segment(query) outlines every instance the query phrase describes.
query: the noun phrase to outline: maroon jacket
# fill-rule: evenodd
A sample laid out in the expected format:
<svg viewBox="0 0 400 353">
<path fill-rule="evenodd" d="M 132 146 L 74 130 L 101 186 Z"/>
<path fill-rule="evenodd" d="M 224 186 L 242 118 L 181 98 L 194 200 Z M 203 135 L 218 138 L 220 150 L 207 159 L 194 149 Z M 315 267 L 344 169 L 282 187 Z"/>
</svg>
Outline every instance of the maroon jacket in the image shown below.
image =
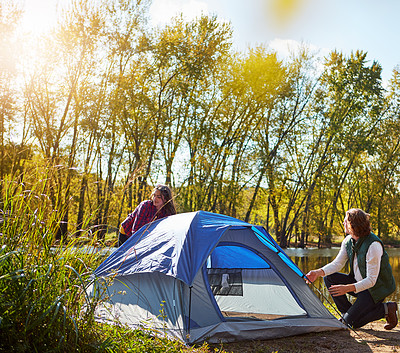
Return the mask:
<svg viewBox="0 0 400 353">
<path fill-rule="evenodd" d="M 162 208 L 157 212 L 156 208 L 151 200 L 147 200 L 140 203 L 132 213 L 128 215 L 126 219 L 121 224 L 124 230 L 126 235 L 128 238 L 134 233 L 138 230 L 144 225 L 149 223 L 157 219 L 165 218 L 167 214 L 164 208 Z"/>
</svg>

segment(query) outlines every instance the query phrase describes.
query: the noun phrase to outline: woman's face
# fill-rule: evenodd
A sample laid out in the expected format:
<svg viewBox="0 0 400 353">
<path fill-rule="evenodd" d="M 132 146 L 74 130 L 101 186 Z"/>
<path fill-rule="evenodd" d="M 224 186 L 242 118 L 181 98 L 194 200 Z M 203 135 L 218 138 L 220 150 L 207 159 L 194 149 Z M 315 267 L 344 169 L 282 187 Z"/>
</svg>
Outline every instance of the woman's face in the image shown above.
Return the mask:
<svg viewBox="0 0 400 353">
<path fill-rule="evenodd" d="M 353 233 L 350 223 L 348 220 L 348 216 L 346 214 L 346 216 L 343 223 L 344 225 L 345 232 L 346 234 L 350 234 L 354 239 L 358 239 L 358 237 L 356 237 Z"/>
<path fill-rule="evenodd" d="M 347 215 L 346 215 L 343 222 L 344 228 L 346 234 L 350 234 L 350 229 Z"/>
<path fill-rule="evenodd" d="M 153 204 L 156 208 L 158 210 L 164 205 L 165 201 L 164 197 L 163 196 L 160 191 L 161 190 L 156 190 L 154 193 L 152 198 Z"/>
</svg>

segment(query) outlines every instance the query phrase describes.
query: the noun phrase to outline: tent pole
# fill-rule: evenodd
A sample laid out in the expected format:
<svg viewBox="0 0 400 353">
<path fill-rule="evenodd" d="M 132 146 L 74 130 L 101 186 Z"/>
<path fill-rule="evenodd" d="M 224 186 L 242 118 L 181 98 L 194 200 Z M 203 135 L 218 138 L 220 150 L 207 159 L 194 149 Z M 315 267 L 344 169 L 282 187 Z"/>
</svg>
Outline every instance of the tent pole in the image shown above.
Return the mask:
<svg viewBox="0 0 400 353">
<path fill-rule="evenodd" d="M 190 286 L 189 289 L 189 315 L 188 330 L 188 335 L 190 335 L 190 330 L 191 314 L 191 300 L 192 290 L 192 286 Z"/>
</svg>

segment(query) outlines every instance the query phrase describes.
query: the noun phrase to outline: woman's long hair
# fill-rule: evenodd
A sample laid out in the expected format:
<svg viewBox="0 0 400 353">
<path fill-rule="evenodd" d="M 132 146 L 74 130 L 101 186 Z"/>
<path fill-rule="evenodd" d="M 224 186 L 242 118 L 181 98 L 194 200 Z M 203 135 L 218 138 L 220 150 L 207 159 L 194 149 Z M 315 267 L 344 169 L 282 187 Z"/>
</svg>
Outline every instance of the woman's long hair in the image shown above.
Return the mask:
<svg viewBox="0 0 400 353">
<path fill-rule="evenodd" d="M 355 235 L 359 237 L 365 237 L 369 235 L 372 229 L 371 230 L 370 219 L 370 214 L 369 214 L 362 210 L 357 208 L 351 208 L 353 209 L 349 209 L 346 213 L 348 222 L 350 223 L 350 226 Z"/>
<path fill-rule="evenodd" d="M 166 212 L 168 216 L 176 214 L 176 210 L 171 190 L 170 189 L 167 185 L 159 184 L 157 184 L 154 188 L 152 192 L 151 197 L 154 195 L 157 190 L 161 193 L 163 197 L 165 202 L 163 206 L 163 208 Z"/>
</svg>

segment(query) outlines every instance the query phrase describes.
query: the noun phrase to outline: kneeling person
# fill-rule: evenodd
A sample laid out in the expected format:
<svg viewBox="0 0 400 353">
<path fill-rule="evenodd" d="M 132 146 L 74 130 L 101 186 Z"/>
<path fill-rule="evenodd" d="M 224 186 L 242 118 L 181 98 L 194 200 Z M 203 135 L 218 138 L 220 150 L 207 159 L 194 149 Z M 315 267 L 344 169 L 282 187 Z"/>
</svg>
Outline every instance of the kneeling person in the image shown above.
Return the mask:
<svg viewBox="0 0 400 353">
<path fill-rule="evenodd" d="M 376 235 L 372 233 L 369 219 L 370 215 L 360 209 L 350 209 L 346 213 L 344 221 L 344 228 L 347 235 L 341 244 L 341 248 L 336 258 L 330 263 L 319 269 L 310 271 L 306 276 L 308 282 L 313 282 L 319 277 L 324 277 L 324 281 L 345 323 L 354 328 L 359 328 L 370 322 L 386 317 L 387 322 L 384 327 L 388 330 L 393 329 L 398 323 L 396 302 L 383 302 L 385 298 L 395 291 L 395 282 L 387 253 L 382 242 Z M 348 260 L 350 264 L 350 274 L 338 273 Z M 348 300 L 346 293 L 356 297 L 354 305 Z"/>
</svg>

